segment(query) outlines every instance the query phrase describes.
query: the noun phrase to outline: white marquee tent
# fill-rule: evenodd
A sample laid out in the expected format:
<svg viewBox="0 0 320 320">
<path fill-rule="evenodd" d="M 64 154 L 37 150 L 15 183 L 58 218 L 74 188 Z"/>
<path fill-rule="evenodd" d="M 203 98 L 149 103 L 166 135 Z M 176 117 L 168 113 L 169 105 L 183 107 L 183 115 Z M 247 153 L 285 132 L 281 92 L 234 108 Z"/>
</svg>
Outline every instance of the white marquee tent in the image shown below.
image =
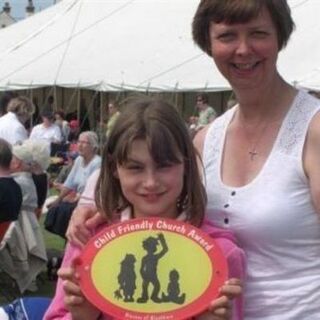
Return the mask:
<svg viewBox="0 0 320 320">
<path fill-rule="evenodd" d="M 71 88 L 85 88 L 100 91 L 120 91 L 124 90 L 147 91 L 194 91 L 199 90 L 216 91 L 229 90 L 228 84 L 215 68 L 213 62 L 193 44 L 191 37 L 191 21 L 199 0 L 63 0 L 57 4 L 33 16 L 0 31 L 0 90 L 35 88 L 50 86 L 57 86 Z M 320 25 L 319 21 L 320 0 L 289 0 L 297 28 L 286 50 L 280 55 L 279 68 L 282 75 L 289 81 L 299 86 L 320 90 Z"/>
</svg>

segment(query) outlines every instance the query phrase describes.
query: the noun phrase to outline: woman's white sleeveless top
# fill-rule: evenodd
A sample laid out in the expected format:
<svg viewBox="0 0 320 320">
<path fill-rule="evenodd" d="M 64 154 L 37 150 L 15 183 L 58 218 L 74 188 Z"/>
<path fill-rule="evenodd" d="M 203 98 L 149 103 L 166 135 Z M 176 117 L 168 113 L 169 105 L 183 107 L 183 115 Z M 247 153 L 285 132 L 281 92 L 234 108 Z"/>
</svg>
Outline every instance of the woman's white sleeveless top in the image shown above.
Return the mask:
<svg viewBox="0 0 320 320">
<path fill-rule="evenodd" d="M 205 141 L 203 155 L 206 188 L 208 196 L 208 218 L 219 226 L 233 230 L 247 256 L 247 278 L 244 291 L 245 305 L 245 320 L 320 320 L 320 214 L 316 213 L 311 198 L 309 185 L 303 169 L 302 154 L 307 132 L 311 119 L 320 109 L 320 101 L 301 91 L 297 95 L 283 122 L 271 152 L 259 174 L 247 185 L 240 187 L 231 187 L 224 184 L 221 178 L 221 162 L 226 130 L 234 114 L 236 107 L 228 111 L 222 116 L 214 121 L 207 134 Z"/>
</svg>

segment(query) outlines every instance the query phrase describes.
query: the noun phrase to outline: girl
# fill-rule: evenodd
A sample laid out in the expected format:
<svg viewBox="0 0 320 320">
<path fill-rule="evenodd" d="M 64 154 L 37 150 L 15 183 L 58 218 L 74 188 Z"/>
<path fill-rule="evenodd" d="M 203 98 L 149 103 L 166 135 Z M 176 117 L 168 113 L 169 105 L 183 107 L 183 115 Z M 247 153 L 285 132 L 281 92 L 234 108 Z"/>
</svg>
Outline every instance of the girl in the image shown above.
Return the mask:
<svg viewBox="0 0 320 320">
<path fill-rule="evenodd" d="M 206 195 L 198 172 L 195 152 L 185 124 L 173 107 L 162 101 L 146 98 L 129 103 L 121 114 L 112 131 L 104 149 L 100 176 L 97 182 L 95 196 L 98 210 L 105 216 L 107 225 L 129 219 L 148 217 L 162 217 L 183 220 L 201 228 L 217 239 L 228 260 L 230 271 L 230 277 L 242 278 L 244 271 L 244 259 L 243 252 L 235 245 L 233 236 L 225 231 L 221 231 L 203 220 L 206 202 Z M 71 319 L 75 320 L 90 319 L 111 319 L 107 315 L 103 315 L 84 298 L 78 285 L 78 276 L 75 272 L 73 261 L 80 253 L 80 249 L 70 243 L 67 248 L 62 266 L 59 273 L 56 295 L 44 319 Z M 238 295 L 241 291 L 239 279 L 232 279 L 221 291 L 224 295 L 213 302 L 206 312 L 194 319 L 229 319 L 230 310 L 227 296 Z M 241 312 L 241 299 L 236 299 L 234 305 L 233 319 L 242 319 Z"/>
</svg>

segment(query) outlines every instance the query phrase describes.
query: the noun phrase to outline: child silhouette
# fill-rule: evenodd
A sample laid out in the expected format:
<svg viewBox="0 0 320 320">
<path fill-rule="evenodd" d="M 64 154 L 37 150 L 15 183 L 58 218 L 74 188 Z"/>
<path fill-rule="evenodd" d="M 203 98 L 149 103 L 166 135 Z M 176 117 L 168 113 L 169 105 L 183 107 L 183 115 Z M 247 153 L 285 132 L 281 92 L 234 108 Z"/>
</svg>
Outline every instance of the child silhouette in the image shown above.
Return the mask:
<svg viewBox="0 0 320 320">
<path fill-rule="evenodd" d="M 180 296 L 180 289 L 179 280 L 180 276 L 177 270 L 174 269 L 170 271 L 169 276 L 169 281 L 167 289 L 167 294 L 166 296 L 163 292 L 162 295 L 162 301 L 165 302 L 172 302 L 178 304 L 183 304 L 185 300 L 186 296 L 183 292 Z"/>
<path fill-rule="evenodd" d="M 164 236 L 160 233 L 157 238 L 149 237 L 143 241 L 143 248 L 148 252 L 142 259 L 140 273 L 143 279 L 142 286 L 142 293 L 141 297 L 137 299 L 137 303 L 144 303 L 148 301 L 148 288 L 149 284 L 153 284 L 153 290 L 151 295 L 151 299 L 153 302 L 160 303 L 161 301 L 158 295 L 160 290 L 160 284 L 157 273 L 157 268 L 159 260 L 168 252 L 168 248 Z M 158 253 L 156 253 L 159 241 L 162 246 L 162 250 Z"/>
<path fill-rule="evenodd" d="M 135 265 L 136 260 L 135 256 L 132 254 L 126 254 L 125 258 L 121 261 L 121 265 L 120 272 L 118 276 L 118 279 L 119 289 L 114 292 L 115 297 L 119 299 L 122 298 L 121 291 L 123 292 L 124 298 L 124 302 L 133 302 L 134 300 L 133 296 L 136 288 L 136 276 L 134 268 L 134 263 Z"/>
</svg>

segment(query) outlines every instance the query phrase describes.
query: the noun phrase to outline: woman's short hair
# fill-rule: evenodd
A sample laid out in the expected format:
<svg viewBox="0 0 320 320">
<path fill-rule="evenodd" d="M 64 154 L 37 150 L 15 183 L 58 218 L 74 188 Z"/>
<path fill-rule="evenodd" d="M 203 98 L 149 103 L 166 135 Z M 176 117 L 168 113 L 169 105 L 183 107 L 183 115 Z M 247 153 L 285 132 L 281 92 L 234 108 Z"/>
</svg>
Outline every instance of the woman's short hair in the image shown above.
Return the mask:
<svg viewBox="0 0 320 320">
<path fill-rule="evenodd" d="M 0 167 L 4 169 L 9 169 L 12 158 L 12 149 L 10 144 L 5 140 L 1 138 L 0 139 Z"/>
<path fill-rule="evenodd" d="M 279 50 L 285 47 L 295 26 L 291 16 L 291 10 L 286 0 L 202 0 L 199 5 L 193 19 L 192 28 L 193 39 L 198 46 L 206 53 L 211 56 L 209 29 L 211 22 L 219 23 L 224 22 L 232 24 L 235 23 L 245 23 L 258 16 L 262 9 L 265 8 L 269 11 L 271 18 L 277 31 L 278 44 Z"/>
<path fill-rule="evenodd" d="M 31 100 L 27 97 L 23 96 L 19 96 L 10 100 L 9 105 L 8 103 L 7 111 L 15 113 L 18 117 L 22 117 L 29 118 L 34 113 L 35 109 L 34 105 Z"/>
<path fill-rule="evenodd" d="M 84 131 L 78 136 L 85 136 L 88 140 L 89 144 L 93 147 L 95 151 L 98 151 L 99 147 L 98 137 L 96 133 L 92 131 Z"/>
<path fill-rule="evenodd" d="M 200 93 L 196 95 L 196 99 L 199 100 L 200 100 L 201 98 L 202 102 L 207 104 L 209 101 L 209 95 L 205 93 Z"/>
<path fill-rule="evenodd" d="M 41 117 L 44 118 L 48 119 L 50 122 L 54 122 L 55 119 L 54 114 L 52 111 L 44 110 L 41 113 Z"/>
<path fill-rule="evenodd" d="M 63 110 L 59 110 L 55 112 L 54 111 L 54 115 L 58 115 L 63 119 L 65 119 L 65 114 Z"/>
</svg>

